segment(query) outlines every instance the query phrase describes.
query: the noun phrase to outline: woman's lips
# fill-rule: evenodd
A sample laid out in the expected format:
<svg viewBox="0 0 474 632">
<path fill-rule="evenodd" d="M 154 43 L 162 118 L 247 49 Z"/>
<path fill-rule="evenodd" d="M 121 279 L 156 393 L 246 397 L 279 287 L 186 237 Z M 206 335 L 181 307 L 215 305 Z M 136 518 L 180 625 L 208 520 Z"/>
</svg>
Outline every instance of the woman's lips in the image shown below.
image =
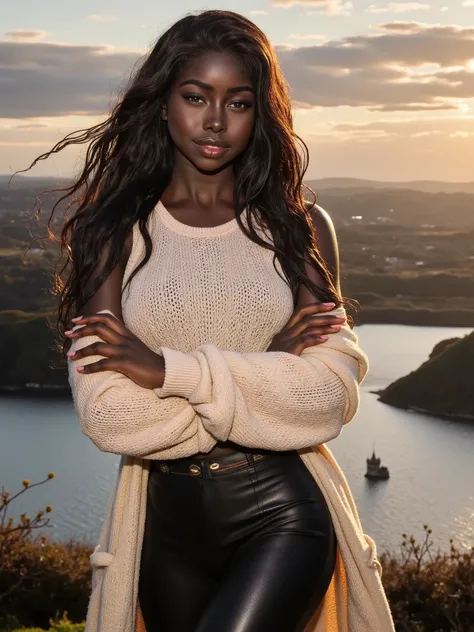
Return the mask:
<svg viewBox="0 0 474 632">
<path fill-rule="evenodd" d="M 227 151 L 228 147 L 220 147 L 212 145 L 203 145 L 196 143 L 195 144 L 198 149 L 204 156 L 216 158 L 221 156 Z"/>
</svg>

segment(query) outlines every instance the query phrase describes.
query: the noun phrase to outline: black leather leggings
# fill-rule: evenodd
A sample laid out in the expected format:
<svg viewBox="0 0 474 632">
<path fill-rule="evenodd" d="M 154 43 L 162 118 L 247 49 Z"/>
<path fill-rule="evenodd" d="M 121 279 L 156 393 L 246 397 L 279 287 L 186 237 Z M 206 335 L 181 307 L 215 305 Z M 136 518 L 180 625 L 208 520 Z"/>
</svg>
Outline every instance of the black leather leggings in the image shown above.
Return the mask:
<svg viewBox="0 0 474 632">
<path fill-rule="evenodd" d="M 336 539 L 328 508 L 319 488 L 296 451 L 280 452 L 250 450 L 201 459 L 190 458 L 166 461 L 152 462 L 148 487 L 147 513 L 140 572 L 139 598 L 147 632 L 302 632 L 327 590 L 335 565 Z"/>
</svg>

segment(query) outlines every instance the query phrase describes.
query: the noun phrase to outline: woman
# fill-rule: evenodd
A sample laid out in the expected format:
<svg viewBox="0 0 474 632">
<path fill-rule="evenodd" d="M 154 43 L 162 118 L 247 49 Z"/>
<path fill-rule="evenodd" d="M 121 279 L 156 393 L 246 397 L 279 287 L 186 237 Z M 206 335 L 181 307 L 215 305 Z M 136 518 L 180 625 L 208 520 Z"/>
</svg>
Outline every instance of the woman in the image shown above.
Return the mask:
<svg viewBox="0 0 474 632">
<path fill-rule="evenodd" d="M 83 172 L 64 197 L 82 191 L 76 214 L 66 223 L 61 239 L 69 253 L 70 272 L 60 291 L 59 325 L 75 324 L 63 335 L 73 343 L 68 353 L 70 384 L 83 430 L 101 450 L 124 455 L 99 546 L 91 559 L 95 570 L 86 630 L 103 632 L 132 631 L 142 617 L 147 632 L 299 632 L 305 630 L 393 630 L 380 580 L 374 544 L 364 538 L 350 492 L 324 443 L 337 436 L 358 409 L 358 386 L 367 372 L 367 360 L 347 322 L 340 291 L 337 245 L 332 221 L 323 210 L 303 200 L 302 179 L 306 169 L 298 154 L 287 89 L 271 46 L 264 34 L 243 16 L 227 11 L 207 11 L 178 20 L 157 42 L 107 121 L 57 145 L 52 152 L 71 144 L 91 142 Z"/>
</svg>

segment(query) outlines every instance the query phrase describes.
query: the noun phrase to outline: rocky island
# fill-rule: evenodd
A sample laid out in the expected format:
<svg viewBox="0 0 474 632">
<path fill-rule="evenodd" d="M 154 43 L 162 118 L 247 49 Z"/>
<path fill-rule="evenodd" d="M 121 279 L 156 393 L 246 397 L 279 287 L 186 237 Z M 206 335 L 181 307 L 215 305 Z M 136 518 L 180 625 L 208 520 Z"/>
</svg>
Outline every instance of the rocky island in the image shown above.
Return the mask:
<svg viewBox="0 0 474 632">
<path fill-rule="evenodd" d="M 428 359 L 418 368 L 407 375 L 397 380 L 381 391 L 377 391 L 380 401 L 403 409 L 421 412 L 440 417 L 451 419 L 462 419 L 474 421 L 474 331 L 462 337 L 456 337 L 444 340 L 435 345 Z"/>
</svg>

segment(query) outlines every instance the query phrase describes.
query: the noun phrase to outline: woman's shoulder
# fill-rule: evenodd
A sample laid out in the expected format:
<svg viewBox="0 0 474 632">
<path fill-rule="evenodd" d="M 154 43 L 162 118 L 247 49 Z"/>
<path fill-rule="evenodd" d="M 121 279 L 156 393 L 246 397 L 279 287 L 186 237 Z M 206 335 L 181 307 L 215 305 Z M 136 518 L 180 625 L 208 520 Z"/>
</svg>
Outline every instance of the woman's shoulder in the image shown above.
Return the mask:
<svg viewBox="0 0 474 632">
<path fill-rule="evenodd" d="M 339 277 L 340 273 L 339 252 L 338 242 L 334 224 L 328 212 L 319 205 L 306 201 L 306 207 L 310 213 L 313 225 L 314 232 L 319 253 L 332 273 L 337 288 L 340 292 L 340 282 Z"/>
<path fill-rule="evenodd" d="M 324 225 L 324 224 L 332 226 L 333 224 L 332 220 L 330 215 L 324 208 L 317 204 L 307 200 L 305 201 L 306 208 L 310 213 L 313 223 L 320 225 Z"/>
</svg>

